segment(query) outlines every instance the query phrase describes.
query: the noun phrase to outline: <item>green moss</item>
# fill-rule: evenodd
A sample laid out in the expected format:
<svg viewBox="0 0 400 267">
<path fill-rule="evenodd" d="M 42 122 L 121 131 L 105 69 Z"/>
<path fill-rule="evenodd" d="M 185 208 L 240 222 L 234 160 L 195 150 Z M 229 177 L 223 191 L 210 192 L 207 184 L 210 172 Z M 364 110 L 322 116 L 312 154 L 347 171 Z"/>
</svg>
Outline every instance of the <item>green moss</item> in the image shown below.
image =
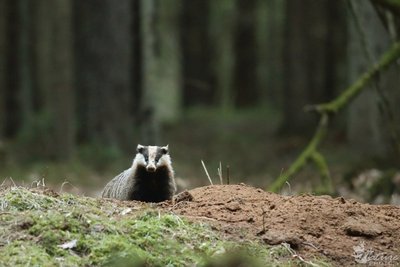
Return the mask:
<svg viewBox="0 0 400 267">
<path fill-rule="evenodd" d="M 53 266 L 54 264 L 53 257 L 48 254 L 42 247 L 38 246 L 33 242 L 23 241 L 15 241 L 0 249 L 0 261 L 2 266 L 19 266 L 23 265 L 30 266 Z"/>
</svg>

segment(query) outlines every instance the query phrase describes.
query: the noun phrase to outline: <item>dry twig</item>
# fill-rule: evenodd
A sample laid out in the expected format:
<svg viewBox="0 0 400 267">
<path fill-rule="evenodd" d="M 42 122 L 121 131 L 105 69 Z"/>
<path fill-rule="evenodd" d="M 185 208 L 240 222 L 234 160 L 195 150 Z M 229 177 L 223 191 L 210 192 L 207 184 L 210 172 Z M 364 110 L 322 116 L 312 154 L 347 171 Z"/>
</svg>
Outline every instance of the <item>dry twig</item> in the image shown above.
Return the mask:
<svg viewBox="0 0 400 267">
<path fill-rule="evenodd" d="M 213 183 L 208 172 L 206 167 L 202 159 L 201 162 L 205 171 L 206 174 L 211 185 L 213 185 Z"/>
</svg>

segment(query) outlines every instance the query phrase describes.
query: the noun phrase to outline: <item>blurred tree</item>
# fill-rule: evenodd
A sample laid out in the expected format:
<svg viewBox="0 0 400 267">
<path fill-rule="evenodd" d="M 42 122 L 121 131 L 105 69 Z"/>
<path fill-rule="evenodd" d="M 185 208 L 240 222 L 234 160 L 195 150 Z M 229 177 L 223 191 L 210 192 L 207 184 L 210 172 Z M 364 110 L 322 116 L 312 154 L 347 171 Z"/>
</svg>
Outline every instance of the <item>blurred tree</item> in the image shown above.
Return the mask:
<svg viewBox="0 0 400 267">
<path fill-rule="evenodd" d="M 344 40 L 337 34 L 333 32 L 343 32 L 345 28 L 343 23 L 344 19 L 343 14 L 344 10 L 343 1 L 333 1 L 323 0 L 319 1 L 307 0 L 302 1 L 288 1 L 286 5 L 286 18 L 284 52 L 284 73 L 285 77 L 284 90 L 284 119 L 282 127 L 283 132 L 294 134 L 304 133 L 310 131 L 316 122 L 313 116 L 302 111 L 305 105 L 322 102 L 329 99 L 335 92 L 336 86 L 335 81 L 338 74 L 340 63 L 343 59 Z"/>
<path fill-rule="evenodd" d="M 7 61 L 6 61 L 8 53 L 7 52 L 7 30 L 6 32 L 7 26 L 7 18 L 8 20 L 7 12 L 8 14 L 7 5 L 7 0 L 0 0 L 0 55 L 4 55 L 0 57 L 0 141 L 1 143 L 4 136 L 6 111 L 5 107 L 6 103 L 5 99 L 6 93 L 5 95 L 6 89 L 6 65 Z"/>
<path fill-rule="evenodd" d="M 51 73 L 51 86 L 48 94 L 49 100 L 48 107 L 52 114 L 52 120 L 53 124 L 52 135 L 53 146 L 52 151 L 55 158 L 62 159 L 67 159 L 71 157 L 73 153 L 75 144 L 75 102 L 73 42 L 72 11 L 72 1 L 68 0 L 54 0 L 50 2 L 52 7 L 49 11 L 52 15 L 52 43 L 50 59 Z"/>
<path fill-rule="evenodd" d="M 31 137 L 42 143 L 42 149 L 45 148 L 47 156 L 53 159 L 62 160 L 68 159 L 73 155 L 75 144 L 75 122 L 74 79 L 73 73 L 74 67 L 73 61 L 72 16 L 72 2 L 68 0 L 57 0 L 53 1 L 43 0 L 39 0 L 35 2 L 34 24 L 35 48 L 35 87 L 30 88 L 25 97 L 28 98 L 26 102 L 30 101 L 31 108 L 25 112 L 35 116 L 35 120 L 27 123 L 24 130 L 29 132 L 40 131 Z M 29 136 L 34 133 L 28 134 L 24 134 Z M 35 114 L 34 107 L 37 111 Z M 21 61 L 21 65 L 25 64 Z"/>
<path fill-rule="evenodd" d="M 179 41 L 178 20 L 178 15 L 180 11 L 181 0 L 166 0 L 160 1 L 156 0 L 154 1 L 145 1 L 141 4 L 142 8 L 141 19 L 141 35 L 143 54 L 142 52 L 143 80 L 143 99 L 142 97 L 143 110 L 154 110 L 154 115 L 157 121 L 164 122 L 170 122 L 176 120 L 180 114 L 181 98 L 181 85 L 182 81 L 181 74 L 181 61 Z M 142 126 L 146 128 L 147 119 Z"/>
<path fill-rule="evenodd" d="M 282 108 L 283 92 L 283 58 L 282 60 L 283 50 L 284 14 L 286 0 L 272 0 L 266 1 L 262 0 L 258 0 L 259 9 L 257 9 L 258 15 L 258 30 L 257 35 L 259 46 L 260 59 L 258 74 L 259 85 L 262 97 L 264 103 L 271 104 L 278 108 Z"/>
<path fill-rule="evenodd" d="M 133 65 L 134 60 L 132 31 L 133 23 L 133 2 L 129 0 L 114 1 L 110 0 L 92 0 L 82 1 L 76 0 L 74 4 L 75 22 L 76 76 L 78 94 L 79 134 L 80 141 L 98 142 L 113 147 L 129 151 L 133 150 L 134 118 L 132 110 L 136 86 L 132 84 L 132 73 L 136 71 Z"/>
<path fill-rule="evenodd" d="M 256 22 L 257 0 L 249 0 L 245 1 L 241 0 L 237 0 L 236 3 L 238 12 L 236 18 L 234 45 L 235 60 L 234 71 L 234 80 L 233 87 L 234 85 L 235 104 L 240 107 L 247 107 L 255 104 L 259 104 L 259 98 L 260 94 L 257 81 L 258 52 L 258 48 L 256 44 Z"/>
<path fill-rule="evenodd" d="M 306 14 L 308 6 L 301 1 L 288 1 L 286 5 L 286 23 L 285 27 L 284 60 L 284 73 L 285 77 L 284 92 L 284 113 L 283 132 L 296 133 L 306 130 L 310 125 L 310 116 L 302 113 L 304 105 L 312 103 L 312 100 L 308 98 L 308 84 L 306 70 L 308 66 L 307 44 L 307 40 L 305 35 L 307 31 L 307 18 L 309 14 Z"/>
<path fill-rule="evenodd" d="M 16 0 L 17 8 L 17 42 L 17 61 L 18 89 L 19 93 L 17 97 L 20 102 L 19 105 L 20 120 L 22 125 L 26 125 L 30 123 L 33 115 L 32 94 L 33 81 L 32 50 L 32 15 L 31 11 L 33 3 L 29 0 Z"/>
<path fill-rule="evenodd" d="M 179 39 L 179 16 L 182 6 L 182 0 L 158 0 L 158 16 L 157 30 L 159 45 L 158 60 L 158 86 L 156 87 L 158 91 L 158 97 L 154 100 L 157 104 L 157 113 L 162 122 L 175 121 L 177 120 L 181 112 L 182 94 L 182 68 L 181 64 L 182 60 L 181 55 L 181 49 Z"/>
<path fill-rule="evenodd" d="M 398 104 L 400 100 L 400 94 L 398 88 L 400 82 L 400 78 L 398 66 L 393 66 L 386 71 L 380 74 L 379 78 L 366 89 L 360 95 L 349 108 L 348 117 L 348 138 L 351 145 L 360 153 L 367 157 L 374 158 L 376 157 L 388 159 L 392 158 L 393 153 L 400 140 L 392 140 L 396 138 L 393 134 L 400 123 L 400 109 Z M 352 82 L 362 72 L 375 62 L 378 57 L 389 47 L 392 39 L 390 33 L 389 28 L 394 29 L 396 27 L 389 27 L 386 29 L 381 19 L 374 8 L 369 1 L 353 0 L 349 4 L 353 15 L 349 24 L 350 29 L 349 34 L 348 58 L 349 62 L 349 78 Z"/>
<path fill-rule="evenodd" d="M 211 55 L 211 62 L 213 77 L 214 77 L 218 100 L 222 111 L 231 111 L 234 107 L 233 75 L 234 59 L 235 61 L 233 44 L 236 9 L 236 5 L 235 1 L 229 0 L 221 0 L 219 1 L 210 1 L 210 14 L 209 29 L 211 40 L 213 40 L 213 46 L 214 48 Z"/>
<path fill-rule="evenodd" d="M 132 60 L 131 75 L 132 91 L 131 110 L 132 114 L 138 114 L 140 111 L 140 107 L 141 91 L 143 79 L 142 78 L 143 74 L 142 65 L 142 50 L 141 27 L 140 4 L 140 0 L 132 0 L 132 11 L 131 9 L 132 17 L 132 25 L 131 29 L 132 41 Z M 135 115 L 133 119 L 137 120 L 139 116 Z"/>
<path fill-rule="evenodd" d="M 145 144 L 154 144 L 159 142 L 159 133 L 160 119 L 157 115 L 157 100 L 158 86 L 160 86 L 157 79 L 158 71 L 157 61 L 160 51 L 159 43 L 160 38 L 157 26 L 156 12 L 158 11 L 157 0 L 140 0 L 140 22 L 141 26 L 140 30 L 142 43 L 142 63 L 143 75 L 140 120 L 141 133 L 140 143 Z"/>
<path fill-rule="evenodd" d="M 7 111 L 4 118 L 4 134 L 6 138 L 14 137 L 17 133 L 20 126 L 20 115 L 18 102 L 19 86 L 18 82 L 19 78 L 18 63 L 18 28 L 19 22 L 18 1 L 7 1 L 5 4 L 5 29 L 4 35 L 6 39 L 4 45 L 7 52 L 4 57 L 6 67 L 6 71 L 4 72 L 5 78 L 5 85 L 3 93 L 5 104 L 4 106 L 6 111 Z"/>
<path fill-rule="evenodd" d="M 216 95 L 212 73 L 211 60 L 212 49 L 209 31 L 210 11 L 210 1 L 198 0 L 183 1 L 181 21 L 181 41 L 183 57 L 183 94 L 185 106 L 196 105 L 213 105 L 216 100 Z"/>
</svg>

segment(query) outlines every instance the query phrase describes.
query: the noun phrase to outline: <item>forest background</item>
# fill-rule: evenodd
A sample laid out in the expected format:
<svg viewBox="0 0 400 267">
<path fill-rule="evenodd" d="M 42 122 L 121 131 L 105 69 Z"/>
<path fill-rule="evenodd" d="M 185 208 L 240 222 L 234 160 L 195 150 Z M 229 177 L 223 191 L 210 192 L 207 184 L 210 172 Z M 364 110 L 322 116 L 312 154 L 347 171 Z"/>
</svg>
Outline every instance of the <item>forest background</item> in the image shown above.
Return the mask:
<svg viewBox="0 0 400 267">
<path fill-rule="evenodd" d="M 305 107 L 330 101 L 342 93 L 376 62 L 398 39 L 400 2 L 385 0 L 317 0 L 84 0 L 0 0 L 0 180 L 30 184 L 40 180 L 57 189 L 96 195 L 106 182 L 131 164 L 137 144 L 169 145 L 180 189 L 209 184 L 200 161 L 203 160 L 216 184 L 219 165 L 226 181 L 228 168 L 231 183 L 244 182 L 267 189 L 290 166 L 309 141 L 318 124 L 318 115 L 305 111 Z M 400 121 L 400 74 L 398 61 L 380 74 L 339 113 L 334 116 L 320 150 L 333 184 L 334 194 L 354 195 L 367 201 L 400 203 L 400 142 L 398 136 Z M 321 169 L 308 164 L 302 171 L 294 174 L 281 190 L 285 192 L 317 192 L 320 185 Z"/>
</svg>

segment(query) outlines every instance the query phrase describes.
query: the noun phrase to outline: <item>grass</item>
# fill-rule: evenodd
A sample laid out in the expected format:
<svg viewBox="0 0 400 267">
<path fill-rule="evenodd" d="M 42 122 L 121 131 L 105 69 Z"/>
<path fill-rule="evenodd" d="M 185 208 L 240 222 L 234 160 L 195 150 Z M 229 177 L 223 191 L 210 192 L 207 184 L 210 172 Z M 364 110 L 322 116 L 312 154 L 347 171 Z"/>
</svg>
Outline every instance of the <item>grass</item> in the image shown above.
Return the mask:
<svg viewBox="0 0 400 267">
<path fill-rule="evenodd" d="M 235 242 L 224 239 L 220 234 L 212 230 L 208 224 L 190 222 L 180 216 L 162 211 L 147 204 L 127 205 L 117 201 L 106 200 L 75 196 L 70 194 L 59 194 L 46 189 L 30 189 L 15 186 L 0 189 L 0 266 L 7 266 L 197 266 L 222 266 L 231 261 L 245 261 L 247 266 L 296 266 L 300 262 L 291 260 L 289 251 L 282 246 L 270 247 L 255 241 Z"/>
</svg>

